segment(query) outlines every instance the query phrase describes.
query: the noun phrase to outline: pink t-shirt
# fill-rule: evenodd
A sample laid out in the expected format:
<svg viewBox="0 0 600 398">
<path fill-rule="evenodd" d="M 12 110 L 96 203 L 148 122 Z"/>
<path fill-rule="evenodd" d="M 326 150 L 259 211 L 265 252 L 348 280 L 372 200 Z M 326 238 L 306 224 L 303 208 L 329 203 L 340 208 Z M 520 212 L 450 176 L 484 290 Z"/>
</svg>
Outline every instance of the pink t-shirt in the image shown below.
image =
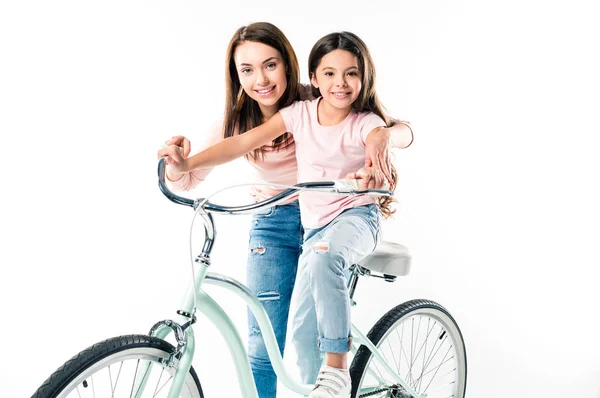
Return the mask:
<svg viewBox="0 0 600 398">
<path fill-rule="evenodd" d="M 352 110 L 344 121 L 334 126 L 323 126 L 319 124 L 317 117 L 317 108 L 320 98 L 314 100 L 298 101 L 280 111 L 287 130 L 293 133 L 296 146 L 296 153 L 298 172 L 298 182 L 321 181 L 327 181 L 345 178 L 348 173 L 355 172 L 364 166 L 366 139 L 369 133 L 377 127 L 385 126 L 385 122 L 378 115 L 368 112 L 357 112 Z M 303 226 L 307 228 L 319 228 L 330 222 L 345 209 L 377 202 L 375 197 L 365 195 L 343 196 L 335 194 L 300 192 L 301 217 Z"/>
</svg>

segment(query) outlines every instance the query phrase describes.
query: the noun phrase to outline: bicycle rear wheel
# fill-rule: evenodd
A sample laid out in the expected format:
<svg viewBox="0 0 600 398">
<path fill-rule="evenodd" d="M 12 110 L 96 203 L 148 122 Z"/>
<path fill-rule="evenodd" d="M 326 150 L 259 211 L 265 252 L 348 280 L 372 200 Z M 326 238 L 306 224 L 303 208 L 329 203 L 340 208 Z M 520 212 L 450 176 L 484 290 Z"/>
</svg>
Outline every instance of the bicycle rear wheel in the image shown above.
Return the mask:
<svg viewBox="0 0 600 398">
<path fill-rule="evenodd" d="M 448 311 L 437 303 L 427 300 L 412 300 L 399 305 L 388 312 L 375 324 L 367 336 L 379 350 L 386 361 L 417 393 L 427 393 L 428 398 L 444 398 L 449 397 L 464 398 L 466 386 L 467 367 L 466 352 L 462 335 L 458 326 Z M 383 368 L 374 361 L 370 350 L 364 345 L 359 348 L 350 368 L 350 373 L 352 380 L 352 398 L 367 397 L 405 397 L 403 391 Z"/>
<path fill-rule="evenodd" d="M 171 344 L 161 339 L 144 335 L 129 335 L 111 338 L 96 344 L 77 354 L 53 373 L 34 394 L 31 398 L 68 398 L 135 397 L 139 398 L 154 397 L 167 397 L 173 377 L 179 360 L 174 359 L 174 367 L 166 367 L 163 362 L 176 350 Z M 190 368 L 181 393 L 181 398 L 203 398 L 201 386 L 194 369 Z M 139 393 L 140 379 L 144 379 L 145 388 Z"/>
</svg>

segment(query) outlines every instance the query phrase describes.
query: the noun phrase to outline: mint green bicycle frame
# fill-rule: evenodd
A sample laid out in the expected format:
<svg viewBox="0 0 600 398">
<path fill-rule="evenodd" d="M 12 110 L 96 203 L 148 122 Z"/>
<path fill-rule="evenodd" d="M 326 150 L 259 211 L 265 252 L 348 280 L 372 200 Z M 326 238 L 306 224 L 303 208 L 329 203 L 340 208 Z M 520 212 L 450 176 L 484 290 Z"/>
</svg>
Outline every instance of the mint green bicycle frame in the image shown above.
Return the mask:
<svg viewBox="0 0 600 398">
<path fill-rule="evenodd" d="M 214 240 L 214 226 L 211 214 L 200 214 L 204 222 L 206 234 L 203 252 L 196 259 L 195 284 L 191 283 L 184 297 L 179 314 L 187 314 L 191 316 L 179 315 L 180 326 L 191 320 L 196 309 L 203 313 L 217 328 L 224 337 L 234 362 L 243 398 L 258 398 L 258 395 L 244 342 L 231 319 L 218 303 L 203 290 L 204 283 L 217 286 L 232 292 L 242 299 L 253 313 L 260 327 L 268 354 L 277 377 L 287 389 L 300 394 L 308 395 L 313 386 L 299 383 L 290 376 L 284 365 L 271 323 L 260 301 L 245 285 L 227 276 L 208 271 L 210 264 L 209 254 Z M 191 324 L 184 332 L 184 341 L 173 382 L 168 397 L 179 398 L 186 377 L 192 364 L 195 347 L 195 338 Z M 352 323 L 353 352 L 361 345 L 367 346 L 372 353 L 374 361 L 411 395 L 416 398 L 425 398 L 427 394 L 419 394 L 396 373 L 369 339 Z M 164 194 L 175 203 L 190 205 L 197 209 L 199 202 L 180 197 L 171 193 L 164 184 L 164 160 L 159 161 L 159 184 Z M 164 325 L 157 328 L 153 335 L 164 340 L 174 329 Z M 146 380 L 142 375 L 134 391 L 138 392 L 135 397 L 139 397 L 144 388 Z M 288 193 L 269 203 L 269 205 L 283 201 L 292 194 Z M 364 394 L 377 390 L 379 386 L 362 389 L 358 394 Z M 151 365 L 149 363 L 139 368 L 138 374 L 143 375 Z M 370 373 L 384 385 L 384 381 L 373 372 Z M 251 206 L 255 210 L 261 204 Z M 227 213 L 232 211 L 221 211 Z"/>
</svg>

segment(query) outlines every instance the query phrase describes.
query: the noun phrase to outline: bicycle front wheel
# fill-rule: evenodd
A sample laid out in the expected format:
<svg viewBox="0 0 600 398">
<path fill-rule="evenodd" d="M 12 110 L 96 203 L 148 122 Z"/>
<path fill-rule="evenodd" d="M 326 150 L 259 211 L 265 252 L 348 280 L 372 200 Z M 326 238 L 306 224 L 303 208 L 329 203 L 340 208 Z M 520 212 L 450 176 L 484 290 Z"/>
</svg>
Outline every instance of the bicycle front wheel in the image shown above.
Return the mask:
<svg viewBox="0 0 600 398">
<path fill-rule="evenodd" d="M 90 347 L 73 357 L 52 374 L 34 394 L 31 398 L 91 398 L 134 397 L 138 398 L 155 397 L 167 397 L 177 366 L 178 361 L 174 358 L 174 366 L 165 366 L 165 360 L 168 360 L 175 349 L 171 344 L 159 338 L 143 335 L 118 336 L 101 342 Z M 201 386 L 194 369 L 190 367 L 180 397 L 185 398 L 203 398 Z"/>
<path fill-rule="evenodd" d="M 379 350 L 386 361 L 402 379 L 419 394 L 426 393 L 428 398 L 444 398 L 449 397 L 464 398 L 466 386 L 467 366 L 465 345 L 459 328 L 454 319 L 446 309 L 433 301 L 425 300 L 412 300 L 399 305 L 388 312 L 375 324 L 367 336 Z M 374 359 L 369 349 L 363 344 L 357 352 L 350 369 L 352 381 L 352 398 L 367 397 L 405 397 L 404 389 L 400 387 L 387 371 Z"/>
</svg>

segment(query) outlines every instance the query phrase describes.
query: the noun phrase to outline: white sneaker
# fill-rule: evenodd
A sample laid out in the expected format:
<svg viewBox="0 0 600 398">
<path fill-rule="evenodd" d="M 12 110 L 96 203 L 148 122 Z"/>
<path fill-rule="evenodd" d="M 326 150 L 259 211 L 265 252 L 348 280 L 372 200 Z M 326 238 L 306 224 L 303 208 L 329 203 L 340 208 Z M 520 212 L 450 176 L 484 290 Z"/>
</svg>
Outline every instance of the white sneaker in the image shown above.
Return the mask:
<svg viewBox="0 0 600 398">
<path fill-rule="evenodd" d="M 320 370 L 316 383 L 308 398 L 348 398 L 351 391 L 351 380 L 349 376 L 348 371 L 324 365 L 323 365 Z"/>
</svg>

